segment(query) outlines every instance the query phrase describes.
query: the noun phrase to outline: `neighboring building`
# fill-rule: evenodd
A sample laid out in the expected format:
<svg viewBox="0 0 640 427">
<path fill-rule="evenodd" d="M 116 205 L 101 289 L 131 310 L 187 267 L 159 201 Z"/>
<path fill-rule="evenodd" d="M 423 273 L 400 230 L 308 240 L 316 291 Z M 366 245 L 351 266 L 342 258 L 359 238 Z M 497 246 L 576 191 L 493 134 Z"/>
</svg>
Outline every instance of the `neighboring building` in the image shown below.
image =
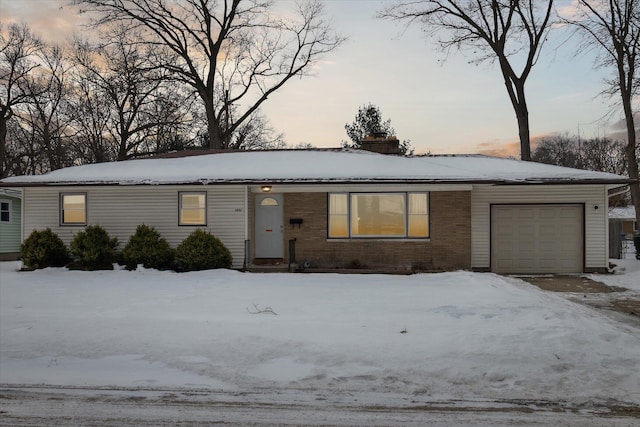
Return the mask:
<svg viewBox="0 0 640 427">
<path fill-rule="evenodd" d="M 22 229 L 21 227 L 22 213 L 22 192 L 16 189 L 0 188 L 0 261 L 13 260 L 18 259 L 20 250 Z"/>
<path fill-rule="evenodd" d="M 608 216 L 610 223 L 620 225 L 616 228 L 622 231 L 621 232 L 626 240 L 632 240 L 634 233 L 638 233 L 638 225 L 636 221 L 635 209 L 633 205 L 622 207 L 610 208 Z"/>
<path fill-rule="evenodd" d="M 203 228 L 220 238 L 232 253 L 234 267 L 263 263 L 289 263 L 290 245 L 298 264 L 323 269 L 358 267 L 412 271 L 467 269 L 505 273 L 567 273 L 605 271 L 608 265 L 607 222 L 608 192 L 630 182 L 623 176 L 506 159 L 467 155 L 404 157 L 350 150 L 285 150 L 275 151 L 229 152 L 171 158 L 155 158 L 70 167 L 39 176 L 11 177 L 0 184 L 23 189 L 24 223 L 23 238 L 35 229 L 52 228 L 67 243 L 87 225 L 99 224 L 124 244 L 140 223 L 153 226 L 175 247 L 196 228 Z"/>
</svg>

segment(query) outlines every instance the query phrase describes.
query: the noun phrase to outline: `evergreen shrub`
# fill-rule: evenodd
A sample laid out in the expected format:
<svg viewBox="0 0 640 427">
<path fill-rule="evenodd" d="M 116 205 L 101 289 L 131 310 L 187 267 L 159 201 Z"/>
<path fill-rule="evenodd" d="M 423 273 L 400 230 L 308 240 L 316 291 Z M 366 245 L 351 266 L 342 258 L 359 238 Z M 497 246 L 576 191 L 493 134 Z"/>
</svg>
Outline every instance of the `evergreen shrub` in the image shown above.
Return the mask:
<svg viewBox="0 0 640 427">
<path fill-rule="evenodd" d="M 167 242 L 155 228 L 143 224 L 137 226 L 136 231 L 129 239 L 121 254 L 121 260 L 128 270 L 134 270 L 140 263 L 146 268 L 152 268 L 160 270 L 173 269 L 174 252 Z"/>
<path fill-rule="evenodd" d="M 72 267 L 84 270 L 108 270 L 113 269 L 113 264 L 117 259 L 116 249 L 118 244 L 117 238 L 110 238 L 106 230 L 98 225 L 86 227 L 84 231 L 76 234 L 71 242 L 71 250 L 74 260 Z"/>
<path fill-rule="evenodd" d="M 232 264 L 232 258 L 230 252 L 218 238 L 207 232 L 197 229 L 178 245 L 175 257 L 176 269 L 179 271 L 193 271 L 220 268 L 229 268 Z"/>
<path fill-rule="evenodd" d="M 21 259 L 26 267 L 38 269 L 50 267 L 61 267 L 67 264 L 70 260 L 69 251 L 58 235 L 49 228 L 42 230 L 34 230 L 22 244 L 20 250 Z"/>
</svg>

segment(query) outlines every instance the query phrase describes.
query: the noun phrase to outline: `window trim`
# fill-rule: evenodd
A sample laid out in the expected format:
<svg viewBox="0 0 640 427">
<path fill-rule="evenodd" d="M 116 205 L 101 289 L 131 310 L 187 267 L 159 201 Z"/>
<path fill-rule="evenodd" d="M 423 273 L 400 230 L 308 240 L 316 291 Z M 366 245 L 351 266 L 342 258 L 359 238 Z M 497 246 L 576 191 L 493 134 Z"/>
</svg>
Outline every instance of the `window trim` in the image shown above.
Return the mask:
<svg viewBox="0 0 640 427">
<path fill-rule="evenodd" d="M 59 195 L 59 226 L 86 226 L 88 222 L 88 196 L 86 192 L 60 192 Z M 64 222 L 64 196 L 84 196 L 84 222 Z"/>
<path fill-rule="evenodd" d="M 9 199 L 0 199 L 0 203 L 7 203 L 8 205 L 8 210 L 6 211 L 2 211 L 0 207 L 0 223 L 7 224 L 12 224 L 13 222 L 13 204 L 11 200 Z M 2 212 L 8 212 L 9 217 L 8 221 L 3 221 L 1 215 Z"/>
<path fill-rule="evenodd" d="M 205 191 L 178 191 L 178 225 L 188 227 L 198 227 L 207 226 L 208 220 L 208 193 Z M 204 222 L 195 224 L 191 223 L 182 223 L 182 214 L 183 206 L 182 208 L 183 200 L 183 195 L 199 195 L 204 196 Z"/>
<path fill-rule="evenodd" d="M 266 197 L 262 199 L 259 204 L 261 206 L 278 206 L 280 205 L 277 200 L 273 197 Z M 273 201 L 274 203 L 268 202 L 270 203 L 264 203 L 267 201 Z"/>
<path fill-rule="evenodd" d="M 349 240 L 392 240 L 397 241 L 402 240 L 407 241 L 426 240 L 430 240 L 431 234 L 430 191 L 391 191 L 377 192 L 373 191 L 343 192 L 327 192 L 327 239 L 332 241 Z M 404 235 L 353 235 L 351 222 L 352 214 L 352 200 L 351 195 L 355 194 L 376 195 L 395 195 L 400 194 L 404 196 Z M 409 194 L 426 194 L 426 204 L 427 236 L 409 236 Z M 331 204 L 330 206 L 331 195 L 335 194 L 343 194 L 347 196 L 347 236 L 334 237 L 330 235 L 330 214 Z"/>
</svg>

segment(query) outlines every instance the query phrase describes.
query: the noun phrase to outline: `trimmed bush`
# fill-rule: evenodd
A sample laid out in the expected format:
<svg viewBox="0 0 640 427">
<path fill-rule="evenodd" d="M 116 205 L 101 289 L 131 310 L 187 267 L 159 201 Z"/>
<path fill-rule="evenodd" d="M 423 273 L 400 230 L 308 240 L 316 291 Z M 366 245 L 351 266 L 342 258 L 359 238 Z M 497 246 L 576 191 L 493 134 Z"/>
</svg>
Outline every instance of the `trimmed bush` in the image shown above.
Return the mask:
<svg viewBox="0 0 640 427">
<path fill-rule="evenodd" d="M 207 232 L 197 229 L 177 246 L 175 259 L 176 269 L 180 271 L 192 271 L 219 268 L 227 268 L 231 267 L 232 259 L 230 252 L 219 239 Z"/>
<path fill-rule="evenodd" d="M 174 252 L 166 241 L 155 228 L 143 224 L 137 226 L 135 234 L 130 237 L 128 242 L 122 251 L 121 256 L 122 263 L 130 270 L 135 269 L 140 263 L 146 268 L 152 268 L 160 270 L 164 270 L 173 268 Z"/>
<path fill-rule="evenodd" d="M 71 250 L 74 260 L 72 267 L 85 270 L 108 270 L 113 269 L 113 263 L 117 260 L 116 248 L 118 244 L 117 238 L 110 238 L 105 229 L 100 226 L 96 225 L 86 227 L 84 231 L 76 234 L 71 242 Z"/>
<path fill-rule="evenodd" d="M 26 267 L 38 269 L 50 267 L 61 267 L 67 264 L 70 260 L 69 252 L 65 245 L 58 235 L 49 228 L 41 231 L 34 230 L 22 244 L 20 250 L 21 259 Z"/>
</svg>

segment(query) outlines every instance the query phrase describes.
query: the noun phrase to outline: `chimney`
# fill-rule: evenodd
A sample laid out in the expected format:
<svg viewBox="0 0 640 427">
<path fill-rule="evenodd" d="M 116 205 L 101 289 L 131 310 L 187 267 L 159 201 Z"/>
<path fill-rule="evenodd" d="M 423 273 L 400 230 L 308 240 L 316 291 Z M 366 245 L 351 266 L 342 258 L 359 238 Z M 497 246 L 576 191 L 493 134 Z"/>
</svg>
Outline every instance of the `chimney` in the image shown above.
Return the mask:
<svg viewBox="0 0 640 427">
<path fill-rule="evenodd" d="M 386 132 L 374 132 L 373 134 L 365 137 L 361 142 L 360 149 L 362 150 L 384 154 L 389 154 L 396 155 L 401 154 L 399 140 L 394 136 L 388 136 Z"/>
</svg>

